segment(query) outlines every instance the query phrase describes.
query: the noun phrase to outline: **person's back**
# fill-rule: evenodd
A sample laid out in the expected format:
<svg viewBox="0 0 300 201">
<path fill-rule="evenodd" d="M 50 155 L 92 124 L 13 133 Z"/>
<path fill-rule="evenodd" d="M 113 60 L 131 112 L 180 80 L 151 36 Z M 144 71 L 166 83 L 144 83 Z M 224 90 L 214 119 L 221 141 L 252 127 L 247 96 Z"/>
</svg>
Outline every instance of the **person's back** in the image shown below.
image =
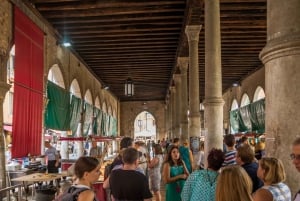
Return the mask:
<svg viewBox="0 0 300 201">
<path fill-rule="evenodd" d="M 118 169 L 111 172 L 109 180 L 110 187 L 112 195 L 115 200 L 131 200 L 138 201 L 147 200 L 151 200 L 152 195 L 149 189 L 149 184 L 148 180 L 146 176 L 136 170 L 138 163 L 138 159 L 139 155 L 137 150 L 133 148 L 126 148 L 123 153 L 123 160 L 124 164 L 122 169 Z"/>
<path fill-rule="evenodd" d="M 290 201 L 291 199 L 291 193 L 289 187 L 285 184 L 281 182 L 280 183 L 274 184 L 267 186 L 263 186 L 262 188 L 267 190 L 271 193 L 273 197 L 273 201 Z"/>
<path fill-rule="evenodd" d="M 224 136 L 224 140 L 227 150 L 227 152 L 225 154 L 225 159 L 223 165 L 223 167 L 230 165 L 235 165 L 236 163 L 235 154 L 236 156 L 236 151 L 234 146 L 235 144 L 235 140 L 234 135 L 230 134 L 228 134 Z"/>
<path fill-rule="evenodd" d="M 110 176 L 110 180 L 111 192 L 114 198 L 118 200 L 144 200 L 144 196 L 145 188 L 150 188 L 145 185 L 149 183 L 145 175 L 135 170 L 131 170 L 117 169 L 112 172 Z"/>
<path fill-rule="evenodd" d="M 252 193 L 256 191 L 258 189 L 263 186 L 263 182 L 259 179 L 257 175 L 258 165 L 255 160 L 255 154 L 250 145 L 244 144 L 246 145 L 241 146 L 237 148 L 236 159 L 237 164 L 242 166 L 247 173 L 251 179 L 253 184 L 253 188 Z"/>
<path fill-rule="evenodd" d="M 191 159 L 192 161 L 191 157 L 192 153 L 191 155 L 189 148 L 185 146 L 180 146 L 179 149 L 180 155 L 186 166 L 190 174 L 192 171 L 192 163 Z"/>
</svg>

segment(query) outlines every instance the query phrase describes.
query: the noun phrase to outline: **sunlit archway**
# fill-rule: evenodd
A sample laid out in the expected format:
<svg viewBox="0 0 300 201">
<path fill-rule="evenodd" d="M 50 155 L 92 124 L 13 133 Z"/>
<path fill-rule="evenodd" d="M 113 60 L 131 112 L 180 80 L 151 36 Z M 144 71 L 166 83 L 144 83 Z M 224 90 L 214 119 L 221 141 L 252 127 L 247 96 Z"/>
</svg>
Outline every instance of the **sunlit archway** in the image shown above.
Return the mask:
<svg viewBox="0 0 300 201">
<path fill-rule="evenodd" d="M 136 116 L 134 123 L 134 139 L 137 140 L 145 141 L 150 140 L 156 140 L 156 122 L 154 116 L 150 113 L 146 111 L 143 111 Z"/>
</svg>

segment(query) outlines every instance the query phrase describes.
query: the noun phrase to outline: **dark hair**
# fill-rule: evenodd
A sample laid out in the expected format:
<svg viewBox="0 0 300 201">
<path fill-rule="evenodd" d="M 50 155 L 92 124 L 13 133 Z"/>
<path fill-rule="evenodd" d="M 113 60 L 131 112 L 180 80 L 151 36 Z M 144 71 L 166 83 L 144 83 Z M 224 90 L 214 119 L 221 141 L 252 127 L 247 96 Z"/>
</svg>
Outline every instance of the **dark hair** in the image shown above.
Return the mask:
<svg viewBox="0 0 300 201">
<path fill-rule="evenodd" d="M 240 142 L 243 143 L 248 140 L 248 137 L 247 136 L 243 136 L 240 138 Z"/>
<path fill-rule="evenodd" d="M 235 142 L 235 138 L 234 135 L 230 134 L 228 134 L 224 136 L 224 142 L 227 146 L 231 147 L 234 146 Z"/>
<path fill-rule="evenodd" d="M 123 163 L 129 164 L 133 164 L 139 157 L 139 151 L 134 148 L 128 148 L 124 150 L 123 153 L 122 157 Z"/>
<path fill-rule="evenodd" d="M 120 143 L 120 149 L 127 148 L 131 146 L 132 146 L 133 142 L 133 139 L 129 137 L 126 137 L 122 138 L 122 139 Z"/>
<path fill-rule="evenodd" d="M 175 143 L 179 142 L 179 138 L 174 138 L 173 141 L 173 143 Z"/>
<path fill-rule="evenodd" d="M 170 166 L 171 166 L 175 165 L 172 159 L 172 158 L 171 154 L 174 149 L 177 149 L 179 153 L 179 148 L 176 146 L 172 146 L 168 152 L 167 160 L 165 162 L 170 164 Z M 181 157 L 182 156 L 180 156 L 177 162 L 177 165 L 183 165 L 183 163 Z"/>
<path fill-rule="evenodd" d="M 220 149 L 212 148 L 209 153 L 207 159 L 209 169 L 210 168 L 216 171 L 217 171 L 221 168 L 225 158 L 225 156 L 224 152 Z"/>
<path fill-rule="evenodd" d="M 162 150 L 161 145 L 157 144 L 155 144 L 153 145 L 154 153 L 154 154 L 158 155 L 156 154 L 162 154 L 163 153 Z"/>
<path fill-rule="evenodd" d="M 97 158 L 86 156 L 82 156 L 84 157 L 80 157 L 75 163 L 74 172 L 77 178 L 81 179 L 84 175 L 85 172 L 90 172 L 94 170 L 99 164 L 99 162 Z"/>
<path fill-rule="evenodd" d="M 255 155 L 254 151 L 252 149 L 249 144 L 244 144 L 244 145 L 237 148 L 237 156 L 240 157 L 241 161 L 245 163 L 249 163 L 253 162 Z"/>
</svg>

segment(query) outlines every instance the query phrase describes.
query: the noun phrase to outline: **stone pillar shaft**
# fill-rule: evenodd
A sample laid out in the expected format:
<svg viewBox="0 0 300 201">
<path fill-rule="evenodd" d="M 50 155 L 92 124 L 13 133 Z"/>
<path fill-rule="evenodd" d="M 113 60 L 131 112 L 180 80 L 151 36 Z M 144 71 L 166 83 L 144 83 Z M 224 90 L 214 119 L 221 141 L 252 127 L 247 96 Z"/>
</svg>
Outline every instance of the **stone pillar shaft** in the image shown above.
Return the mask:
<svg viewBox="0 0 300 201">
<path fill-rule="evenodd" d="M 171 99 L 171 113 L 172 125 L 171 123 L 172 127 L 171 128 L 172 132 L 171 137 L 173 138 L 177 135 L 175 135 L 176 119 L 176 105 L 175 92 L 176 94 L 175 87 L 173 86 L 170 87 L 171 97 L 170 95 Z"/>
<path fill-rule="evenodd" d="M 6 94 L 9 90 L 11 86 L 7 82 L 7 63 L 9 56 L 10 43 L 12 38 L 12 28 L 11 30 L 12 24 L 12 12 L 11 5 L 10 1 L 6 0 L 2 0 L 0 3 L 0 21 L 1 26 L 0 49 L 0 182 L 0 189 L 7 187 L 6 178 L 6 173 L 5 148 L 4 137 L 2 136 L 3 130 L 4 121 L 3 112 L 3 107 L 4 99 Z M 0 199 L 2 199 L 2 195 L 0 195 Z"/>
<path fill-rule="evenodd" d="M 291 153 L 291 145 L 295 138 L 299 137 L 300 129 L 299 123 L 300 119 L 299 111 L 300 97 L 299 91 L 300 85 L 300 73 L 299 69 L 300 57 L 300 0 L 289 0 L 288 2 L 277 0 L 268 0 L 267 21 L 267 43 L 260 55 L 261 60 L 265 65 L 265 79 L 266 103 L 265 111 L 266 115 L 265 123 L 266 129 L 266 150 L 267 156 L 273 156 L 282 160 L 286 172 L 288 173 L 286 182 L 292 191 L 293 196 L 299 188 L 300 175 L 296 170 L 292 162 L 289 158 L 287 153 Z"/>
<path fill-rule="evenodd" d="M 198 54 L 198 49 L 199 35 L 201 27 L 202 26 L 187 26 L 185 30 L 188 39 L 189 45 L 189 62 L 190 66 L 189 71 L 189 106 L 190 110 L 189 117 L 190 122 L 189 123 L 189 136 L 192 137 L 200 137 L 200 112 L 199 108 L 200 104 L 199 99 L 199 75 Z"/>
<path fill-rule="evenodd" d="M 188 93 L 187 82 L 187 73 L 189 57 L 179 57 L 177 61 L 178 61 L 178 64 L 181 71 L 181 87 L 182 85 L 181 94 L 181 126 L 180 124 L 181 130 L 181 142 L 183 142 L 189 139 L 188 128 L 188 118 L 187 114 L 188 108 L 188 96 L 187 91 Z"/>
<path fill-rule="evenodd" d="M 205 107 L 204 114 L 204 126 L 206 130 L 207 135 L 205 137 L 205 153 L 207 154 L 211 148 L 223 148 L 223 106 L 224 102 L 222 98 L 222 84 L 221 61 L 221 46 L 220 23 L 220 13 L 219 0 L 209 1 L 211 0 L 206 0 L 205 3 L 205 70 L 205 98 L 204 103 Z"/>
<path fill-rule="evenodd" d="M 175 91 L 176 89 L 175 98 L 176 102 L 175 100 L 176 105 L 175 106 L 176 110 L 175 117 L 175 136 L 179 138 L 180 138 L 181 134 L 180 124 L 181 120 L 181 87 L 181 74 L 174 74 L 173 76 L 175 83 Z"/>
</svg>

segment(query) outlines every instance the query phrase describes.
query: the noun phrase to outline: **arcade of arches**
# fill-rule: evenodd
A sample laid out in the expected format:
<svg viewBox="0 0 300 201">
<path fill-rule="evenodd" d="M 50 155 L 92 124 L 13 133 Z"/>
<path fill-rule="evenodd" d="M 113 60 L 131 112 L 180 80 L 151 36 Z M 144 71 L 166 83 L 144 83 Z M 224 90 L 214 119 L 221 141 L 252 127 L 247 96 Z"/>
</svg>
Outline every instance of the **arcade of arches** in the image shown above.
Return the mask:
<svg viewBox="0 0 300 201">
<path fill-rule="evenodd" d="M 268 35 L 266 46 L 262 51 L 260 56 L 265 66 L 259 70 L 251 74 L 236 86 L 224 92 L 218 98 L 218 93 L 212 94 L 204 100 L 204 115 L 203 122 L 204 128 L 209 130 L 215 127 L 220 127 L 227 132 L 231 132 L 230 123 L 230 111 L 241 108 L 265 97 L 265 117 L 266 147 L 267 155 L 279 157 L 285 165 L 287 174 L 287 182 L 294 192 L 298 187 L 299 176 L 288 157 L 291 143 L 300 134 L 300 116 L 298 108 L 300 101 L 300 72 L 298 68 L 300 60 L 300 37 L 300 12 L 300 2 L 296 0 L 288 1 L 293 5 L 288 8 L 293 8 L 295 12 L 286 9 L 281 0 L 272 0 L 268 9 Z M 46 33 L 43 46 L 45 50 L 43 66 L 44 70 L 41 75 L 43 89 L 40 95 L 44 113 L 47 106 L 46 93 L 48 80 L 67 91 L 88 105 L 100 110 L 112 119 L 116 120 L 115 129 L 108 129 L 104 131 L 117 136 L 134 136 L 134 121 L 141 112 L 146 111 L 153 115 L 156 125 L 156 138 L 173 137 L 171 133 L 178 133 L 181 123 L 169 111 L 176 111 L 176 106 L 164 101 L 129 102 L 119 102 L 115 96 L 105 89 L 87 68 L 71 51 L 58 45 L 54 36 L 50 29 L 29 10 L 25 6 L 21 9 Z M 12 102 L 14 95 L 13 80 L 6 77 L 11 72 L 7 68 L 10 53 L 13 47 L 12 43 L 13 39 L 12 27 L 14 27 L 11 1 L 0 1 L 0 19 L 2 31 L 0 41 L 0 132 L 4 131 L 5 125 L 12 125 Z M 193 109 L 200 107 L 193 105 L 190 109 L 189 129 L 200 131 L 200 121 L 195 124 L 200 115 Z M 0 140 L 0 178 L 5 178 L 5 163 L 4 156 L 5 148 L 3 140 Z M 215 142 L 219 148 L 222 141 L 222 134 L 215 136 L 208 133 L 209 143 Z M 224 111 L 218 117 L 211 115 L 218 112 L 220 108 Z M 211 122 L 217 122 L 221 119 L 224 124 L 212 125 Z M 175 94 L 171 94 L 169 99 L 176 99 Z M 83 130 L 86 122 L 81 119 Z M 191 65 L 195 62 L 190 58 Z M 45 128 L 40 129 L 42 134 Z M 273 11 L 277 15 L 272 15 Z"/>
</svg>

